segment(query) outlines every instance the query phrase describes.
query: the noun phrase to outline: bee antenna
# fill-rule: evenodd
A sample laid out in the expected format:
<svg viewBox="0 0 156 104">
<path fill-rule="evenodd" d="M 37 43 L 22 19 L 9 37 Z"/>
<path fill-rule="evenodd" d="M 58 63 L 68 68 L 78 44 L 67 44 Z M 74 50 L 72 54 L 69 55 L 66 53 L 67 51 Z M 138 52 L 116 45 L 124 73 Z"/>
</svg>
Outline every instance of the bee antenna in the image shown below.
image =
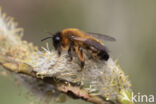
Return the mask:
<svg viewBox="0 0 156 104">
<path fill-rule="evenodd" d="M 50 32 L 46 32 L 48 34 L 53 35 L 55 35 Z"/>
<path fill-rule="evenodd" d="M 40 41 L 44 41 L 50 38 L 53 38 L 51 37 L 47 37 L 43 39 Z"/>
<path fill-rule="evenodd" d="M 44 41 L 50 38 L 53 38 L 51 37 L 47 37 L 43 39 L 40 41 Z M 45 32 L 48 34 L 53 35 L 51 32 Z"/>
</svg>

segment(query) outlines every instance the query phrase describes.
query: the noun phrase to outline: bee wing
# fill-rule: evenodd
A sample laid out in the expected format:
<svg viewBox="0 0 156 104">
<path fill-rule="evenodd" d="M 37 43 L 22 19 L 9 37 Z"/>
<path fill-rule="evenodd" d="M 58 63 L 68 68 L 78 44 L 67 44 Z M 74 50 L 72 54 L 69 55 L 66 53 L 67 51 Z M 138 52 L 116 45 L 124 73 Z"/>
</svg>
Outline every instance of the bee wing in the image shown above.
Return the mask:
<svg viewBox="0 0 156 104">
<path fill-rule="evenodd" d="M 76 41 L 83 42 L 87 45 L 90 46 L 91 46 L 99 50 L 106 50 L 104 51 L 109 52 L 109 50 L 107 49 L 108 48 L 103 45 L 93 40 L 89 39 L 82 38 L 80 37 L 72 36 L 71 39 Z"/>
<path fill-rule="evenodd" d="M 83 42 L 85 42 L 87 39 L 75 36 L 71 36 L 70 39 L 73 40 Z"/>
<path fill-rule="evenodd" d="M 103 34 L 97 33 L 87 32 L 87 35 L 89 35 L 99 39 L 103 41 L 104 40 L 111 41 L 115 41 L 117 40 L 113 37 Z"/>
</svg>

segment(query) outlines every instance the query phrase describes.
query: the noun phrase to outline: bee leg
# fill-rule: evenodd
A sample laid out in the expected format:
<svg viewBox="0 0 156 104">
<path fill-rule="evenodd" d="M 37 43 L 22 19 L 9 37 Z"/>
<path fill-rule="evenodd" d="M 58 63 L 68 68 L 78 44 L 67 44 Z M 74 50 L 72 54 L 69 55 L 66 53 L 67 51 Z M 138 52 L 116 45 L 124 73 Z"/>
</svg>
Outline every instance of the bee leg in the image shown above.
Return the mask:
<svg viewBox="0 0 156 104">
<path fill-rule="evenodd" d="M 79 59 L 81 62 L 81 70 L 80 71 L 82 71 L 82 69 L 83 69 L 85 64 L 85 60 L 83 50 L 80 46 L 79 48 L 77 47 L 76 46 L 75 50 L 77 54 Z"/>
<path fill-rule="evenodd" d="M 92 51 L 88 50 L 90 51 L 86 51 L 89 53 L 88 58 L 89 59 L 93 59 Z"/>
<path fill-rule="evenodd" d="M 81 60 L 81 69 L 83 69 L 85 64 L 85 62 L 83 50 L 82 48 L 79 48 L 80 54 L 82 59 Z"/>
<path fill-rule="evenodd" d="M 60 46 L 57 48 L 58 52 L 58 56 L 60 57 L 61 56 L 61 52 L 62 52 L 61 46 Z"/>
<path fill-rule="evenodd" d="M 68 54 L 70 58 L 70 62 L 71 61 L 73 60 L 72 51 L 72 46 L 71 44 L 68 50 Z"/>
<path fill-rule="evenodd" d="M 72 42 L 70 42 L 69 49 L 68 50 L 68 54 L 70 58 L 70 61 L 74 60 L 73 59 L 73 54 L 72 56 L 73 48 L 74 43 Z"/>
</svg>

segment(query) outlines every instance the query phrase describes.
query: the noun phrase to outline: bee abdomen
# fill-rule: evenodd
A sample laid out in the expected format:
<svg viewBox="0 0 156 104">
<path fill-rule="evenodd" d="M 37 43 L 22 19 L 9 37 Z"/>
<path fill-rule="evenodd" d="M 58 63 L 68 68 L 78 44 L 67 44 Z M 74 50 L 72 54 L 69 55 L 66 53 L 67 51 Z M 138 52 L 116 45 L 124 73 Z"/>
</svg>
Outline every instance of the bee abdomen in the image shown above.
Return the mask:
<svg viewBox="0 0 156 104">
<path fill-rule="evenodd" d="M 101 60 L 103 60 L 107 61 L 109 58 L 109 54 L 104 50 L 102 50 L 98 53 L 98 57 L 99 56 Z"/>
</svg>

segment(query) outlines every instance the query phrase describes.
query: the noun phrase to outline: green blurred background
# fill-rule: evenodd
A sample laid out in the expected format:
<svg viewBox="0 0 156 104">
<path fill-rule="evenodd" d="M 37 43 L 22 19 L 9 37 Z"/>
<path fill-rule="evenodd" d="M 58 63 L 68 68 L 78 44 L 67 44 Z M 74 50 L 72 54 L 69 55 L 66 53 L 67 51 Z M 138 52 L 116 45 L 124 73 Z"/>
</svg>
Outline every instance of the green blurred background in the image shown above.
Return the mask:
<svg viewBox="0 0 156 104">
<path fill-rule="evenodd" d="M 45 43 L 41 43 L 40 40 L 48 35 L 44 33 L 48 31 L 53 33 L 57 31 L 62 29 L 71 27 L 78 28 L 85 31 L 101 33 L 107 34 L 113 36 L 118 40 L 115 43 L 111 42 L 110 44 L 108 41 L 107 45 L 111 51 L 111 55 L 114 59 L 118 59 L 121 66 L 124 71 L 129 77 L 131 81 L 133 90 L 134 90 L 135 94 L 141 93 L 142 94 L 151 95 L 151 94 L 156 96 L 156 40 L 156 0 L 0 0 L 0 5 L 2 8 L 2 10 L 10 16 L 14 17 L 19 24 L 19 26 L 24 28 L 24 35 L 23 39 L 32 42 L 36 45 L 41 46 L 45 46 Z M 17 86 L 11 78 L 0 76 L 0 104 L 30 104 L 31 98 L 24 94 L 27 89 Z M 79 101 L 68 101 L 75 104 L 83 103 L 85 102 Z"/>
</svg>

